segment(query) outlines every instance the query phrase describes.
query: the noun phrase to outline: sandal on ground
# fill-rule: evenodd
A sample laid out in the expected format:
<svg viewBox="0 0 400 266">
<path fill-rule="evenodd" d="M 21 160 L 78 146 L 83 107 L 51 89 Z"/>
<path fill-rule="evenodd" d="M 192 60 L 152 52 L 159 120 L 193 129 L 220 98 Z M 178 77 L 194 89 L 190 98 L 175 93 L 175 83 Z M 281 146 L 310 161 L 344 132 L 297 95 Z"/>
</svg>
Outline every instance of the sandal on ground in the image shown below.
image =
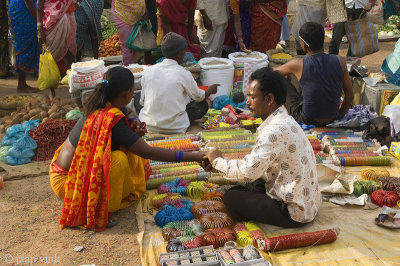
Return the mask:
<svg viewBox="0 0 400 266">
<path fill-rule="evenodd" d="M 106 228 L 111 228 L 115 226 L 119 223 L 118 219 L 116 217 L 112 217 L 109 213 L 109 215 L 107 223 Z"/>
</svg>

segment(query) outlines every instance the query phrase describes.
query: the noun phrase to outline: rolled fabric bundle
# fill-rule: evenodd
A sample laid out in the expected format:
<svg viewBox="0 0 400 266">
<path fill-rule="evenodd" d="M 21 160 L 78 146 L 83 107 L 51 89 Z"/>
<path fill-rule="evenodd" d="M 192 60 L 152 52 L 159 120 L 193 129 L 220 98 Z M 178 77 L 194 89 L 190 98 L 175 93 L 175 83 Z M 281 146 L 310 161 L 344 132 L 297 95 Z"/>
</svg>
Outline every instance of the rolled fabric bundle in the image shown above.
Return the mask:
<svg viewBox="0 0 400 266">
<path fill-rule="evenodd" d="M 301 233 L 282 236 L 270 238 L 261 237 L 257 239 L 257 247 L 261 250 L 265 252 L 271 252 L 289 249 L 317 245 L 325 244 L 334 242 L 339 234 L 340 230 L 336 228 L 335 229 L 321 230 L 323 231 L 307 232 Z"/>
</svg>

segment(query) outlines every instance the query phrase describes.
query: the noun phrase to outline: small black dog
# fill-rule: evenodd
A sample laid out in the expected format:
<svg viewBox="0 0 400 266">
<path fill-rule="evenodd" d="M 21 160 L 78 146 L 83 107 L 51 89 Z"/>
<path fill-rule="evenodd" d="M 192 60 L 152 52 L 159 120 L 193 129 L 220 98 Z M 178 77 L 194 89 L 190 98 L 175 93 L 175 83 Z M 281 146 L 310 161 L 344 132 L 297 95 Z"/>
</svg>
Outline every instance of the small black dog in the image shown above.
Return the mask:
<svg viewBox="0 0 400 266">
<path fill-rule="evenodd" d="M 373 119 L 372 119 L 367 123 L 364 126 L 364 131 L 365 129 L 363 136 L 365 139 L 376 139 L 381 145 L 385 145 L 389 148 L 390 148 L 391 142 L 397 140 L 391 136 L 391 131 L 390 122 L 389 118 L 382 117 L 378 117 Z"/>
</svg>

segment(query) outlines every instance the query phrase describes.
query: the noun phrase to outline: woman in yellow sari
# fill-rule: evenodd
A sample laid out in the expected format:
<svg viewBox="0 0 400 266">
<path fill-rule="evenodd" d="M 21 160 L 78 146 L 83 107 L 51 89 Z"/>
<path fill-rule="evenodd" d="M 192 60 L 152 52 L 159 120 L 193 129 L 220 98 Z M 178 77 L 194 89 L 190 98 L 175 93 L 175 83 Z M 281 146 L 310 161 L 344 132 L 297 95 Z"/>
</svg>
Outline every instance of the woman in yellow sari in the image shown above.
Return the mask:
<svg viewBox="0 0 400 266">
<path fill-rule="evenodd" d="M 151 173 L 151 169 L 147 159 L 170 162 L 191 161 L 202 162 L 202 153 L 190 153 L 159 148 L 150 146 L 138 136 L 146 132 L 128 121 L 129 111 L 124 108 L 131 101 L 134 91 L 134 76 L 129 70 L 122 67 L 114 67 L 105 73 L 103 82 L 96 87 L 95 91 L 85 104 L 85 116 L 79 120 L 64 143 L 56 152 L 50 166 L 50 183 L 57 196 L 64 199 L 64 203 L 60 220 L 61 227 L 83 226 L 101 232 L 107 225 L 111 227 L 115 223 L 108 218 L 108 214 L 129 206 L 138 199 L 140 195 L 146 190 L 145 182 Z"/>
</svg>

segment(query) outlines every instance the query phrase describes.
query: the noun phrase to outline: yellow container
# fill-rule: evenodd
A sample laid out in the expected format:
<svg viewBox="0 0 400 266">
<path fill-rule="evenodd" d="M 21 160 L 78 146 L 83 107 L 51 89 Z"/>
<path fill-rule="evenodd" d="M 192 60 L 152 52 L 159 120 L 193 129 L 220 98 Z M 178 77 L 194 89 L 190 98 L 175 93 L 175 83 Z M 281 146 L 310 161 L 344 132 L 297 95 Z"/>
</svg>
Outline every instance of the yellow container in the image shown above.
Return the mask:
<svg viewBox="0 0 400 266">
<path fill-rule="evenodd" d="M 390 149 L 390 153 L 397 158 L 400 159 L 400 142 L 392 142 Z"/>
</svg>

